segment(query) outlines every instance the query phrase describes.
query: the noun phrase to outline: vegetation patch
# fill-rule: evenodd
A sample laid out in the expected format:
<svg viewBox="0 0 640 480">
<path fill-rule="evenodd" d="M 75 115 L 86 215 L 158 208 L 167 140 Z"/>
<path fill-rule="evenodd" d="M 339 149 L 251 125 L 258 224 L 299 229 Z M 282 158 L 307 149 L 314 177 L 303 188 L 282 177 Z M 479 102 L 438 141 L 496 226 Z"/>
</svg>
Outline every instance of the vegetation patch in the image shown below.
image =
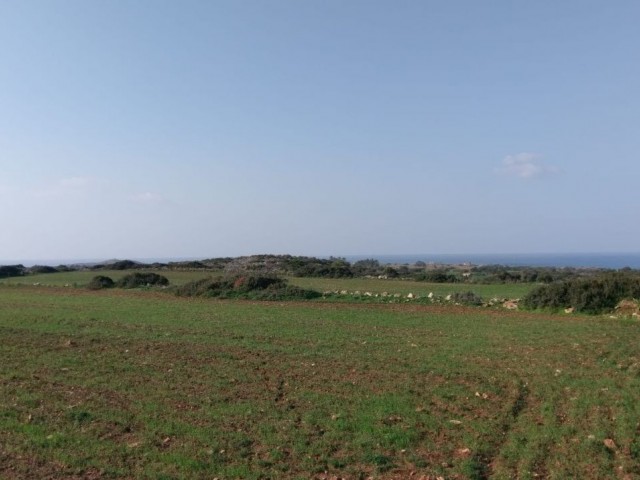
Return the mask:
<svg viewBox="0 0 640 480">
<path fill-rule="evenodd" d="M 117 281 L 116 286 L 122 288 L 134 288 L 146 286 L 165 286 L 169 285 L 169 280 L 164 276 L 154 273 L 148 273 L 134 272 L 136 273 L 128 274 Z"/>
<path fill-rule="evenodd" d="M 483 304 L 483 298 L 477 294 L 471 291 L 465 292 L 455 292 L 452 296 L 452 302 L 464 305 L 468 305 L 479 306 Z"/>
<path fill-rule="evenodd" d="M 612 311 L 623 299 L 640 298 L 640 275 L 623 272 L 617 272 L 601 275 L 594 278 L 574 278 L 560 282 L 542 286 L 532 291 L 524 297 L 522 303 L 525 308 L 558 310 L 564 308 L 571 308 L 577 312 L 596 314 Z"/>
<path fill-rule="evenodd" d="M 97 290 L 105 288 L 111 288 L 115 286 L 115 282 L 109 277 L 101 275 L 93 277 L 93 279 L 88 283 L 87 288 L 93 290 Z"/>
<path fill-rule="evenodd" d="M 4 278 L 15 277 L 24 275 L 26 270 L 23 265 L 6 265 L 4 266 L 0 266 L 0 278 Z"/>
<path fill-rule="evenodd" d="M 287 280 L 273 276 L 247 275 L 239 275 L 227 277 L 210 277 L 185 284 L 176 288 L 175 293 L 179 296 L 195 296 L 225 298 L 242 298 L 260 300 L 294 300 L 318 298 L 322 295 L 317 291 L 289 285 Z"/>
</svg>

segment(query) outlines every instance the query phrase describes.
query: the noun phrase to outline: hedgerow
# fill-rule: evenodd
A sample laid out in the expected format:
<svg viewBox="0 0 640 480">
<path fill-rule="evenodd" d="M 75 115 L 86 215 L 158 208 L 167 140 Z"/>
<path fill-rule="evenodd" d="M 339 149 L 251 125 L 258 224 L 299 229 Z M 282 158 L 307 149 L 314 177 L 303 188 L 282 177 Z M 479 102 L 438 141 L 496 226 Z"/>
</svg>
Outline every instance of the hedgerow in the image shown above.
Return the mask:
<svg viewBox="0 0 640 480">
<path fill-rule="evenodd" d="M 577 278 L 542 286 L 532 291 L 522 299 L 522 304 L 525 308 L 536 309 L 548 309 L 555 310 L 571 307 L 577 312 L 596 314 L 613 310 L 620 301 L 627 298 L 640 298 L 640 276 L 626 273 L 617 272 L 602 275 L 594 278 L 581 279 Z"/>
</svg>

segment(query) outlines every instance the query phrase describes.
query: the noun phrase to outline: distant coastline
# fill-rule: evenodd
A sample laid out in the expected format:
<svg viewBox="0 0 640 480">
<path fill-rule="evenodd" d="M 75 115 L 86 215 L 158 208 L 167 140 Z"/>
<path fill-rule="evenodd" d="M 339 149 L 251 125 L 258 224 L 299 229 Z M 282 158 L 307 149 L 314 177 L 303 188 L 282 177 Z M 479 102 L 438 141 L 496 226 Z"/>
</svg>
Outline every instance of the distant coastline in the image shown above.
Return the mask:
<svg viewBox="0 0 640 480">
<path fill-rule="evenodd" d="M 523 254 L 400 254 L 336 255 L 344 258 L 350 262 L 371 258 L 378 260 L 381 264 L 413 264 L 418 261 L 439 264 L 460 264 L 517 266 L 548 267 L 601 268 L 619 269 L 626 267 L 640 269 L 640 252 L 635 253 L 567 253 Z M 28 267 L 35 265 L 51 265 L 49 266 L 101 263 L 107 259 L 46 259 L 32 260 L 25 259 L 21 260 L 0 260 L 0 265 L 21 264 Z M 146 263 L 160 262 L 164 263 L 181 261 L 200 260 L 206 258 L 215 258 L 211 257 L 176 257 L 154 258 L 126 258 Z M 324 255 L 317 255 L 318 258 L 328 258 Z"/>
<path fill-rule="evenodd" d="M 397 255 L 349 255 L 344 258 L 351 262 L 367 258 L 376 258 L 380 263 L 401 264 L 412 264 L 418 261 L 422 261 L 426 263 L 449 264 L 459 264 L 468 263 L 476 265 L 490 265 L 548 267 L 605 268 L 617 269 L 628 267 L 636 269 L 640 268 L 640 253 L 548 253 L 544 254 L 419 254 Z"/>
</svg>

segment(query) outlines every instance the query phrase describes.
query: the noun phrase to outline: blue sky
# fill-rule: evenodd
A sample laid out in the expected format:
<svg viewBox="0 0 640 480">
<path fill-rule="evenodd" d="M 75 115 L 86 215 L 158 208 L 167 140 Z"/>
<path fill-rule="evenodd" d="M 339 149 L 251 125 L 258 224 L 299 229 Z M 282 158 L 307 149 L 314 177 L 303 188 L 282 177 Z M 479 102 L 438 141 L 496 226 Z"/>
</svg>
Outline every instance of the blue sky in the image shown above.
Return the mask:
<svg viewBox="0 0 640 480">
<path fill-rule="evenodd" d="M 318 1 L 0 1 L 0 259 L 213 257 L 261 253 L 324 255 L 432 253 L 639 252 L 640 106 L 640 3 L 633 1 Z"/>
</svg>

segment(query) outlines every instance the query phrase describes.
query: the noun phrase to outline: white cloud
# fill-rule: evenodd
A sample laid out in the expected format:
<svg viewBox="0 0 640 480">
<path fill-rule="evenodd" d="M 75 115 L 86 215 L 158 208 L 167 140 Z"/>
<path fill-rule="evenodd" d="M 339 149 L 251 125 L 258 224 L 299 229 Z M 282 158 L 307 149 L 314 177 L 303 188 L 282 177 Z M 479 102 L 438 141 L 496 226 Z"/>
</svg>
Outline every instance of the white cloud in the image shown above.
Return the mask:
<svg viewBox="0 0 640 480">
<path fill-rule="evenodd" d="M 502 162 L 502 166 L 495 171 L 499 173 L 520 178 L 527 179 L 546 175 L 559 173 L 559 169 L 554 166 L 547 165 L 540 160 L 541 156 L 537 154 L 524 152 L 512 155 L 507 155 Z"/>
<path fill-rule="evenodd" d="M 156 204 L 161 202 L 165 199 L 160 194 L 152 192 L 142 192 L 132 196 L 132 200 L 139 203 L 148 204 Z"/>
</svg>

